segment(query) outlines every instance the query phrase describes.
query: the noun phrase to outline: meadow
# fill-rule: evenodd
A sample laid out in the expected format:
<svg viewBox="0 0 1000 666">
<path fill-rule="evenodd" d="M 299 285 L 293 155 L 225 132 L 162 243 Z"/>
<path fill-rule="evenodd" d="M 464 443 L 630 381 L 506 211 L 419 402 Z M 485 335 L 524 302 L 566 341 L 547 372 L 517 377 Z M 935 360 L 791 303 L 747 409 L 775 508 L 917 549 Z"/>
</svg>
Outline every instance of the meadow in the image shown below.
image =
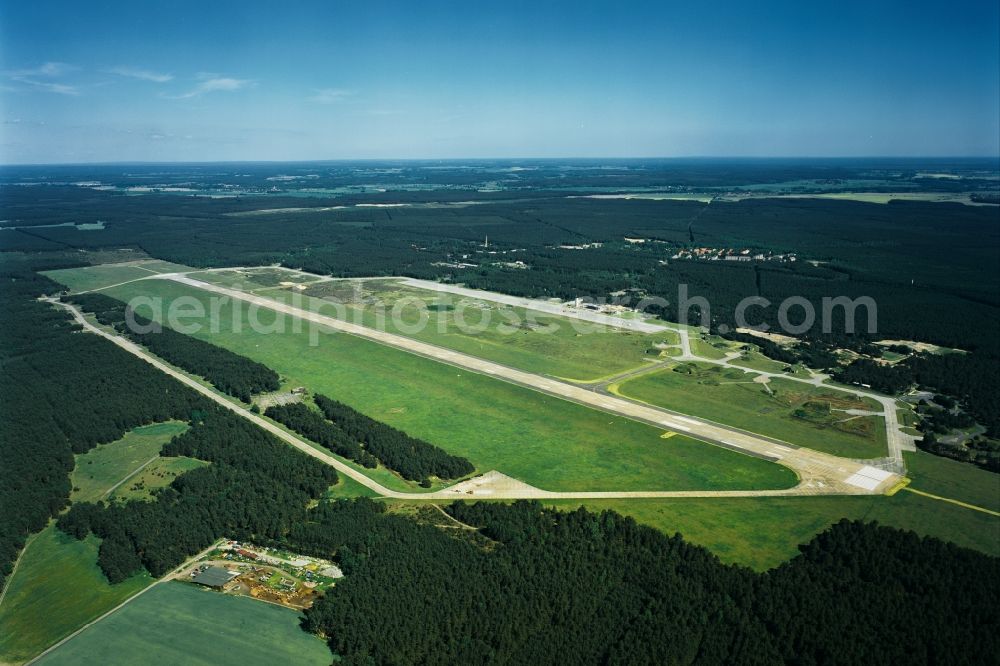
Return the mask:
<svg viewBox="0 0 1000 666">
<path fill-rule="evenodd" d="M 116 663 L 148 663 L 152 654 L 159 664 L 199 664 L 214 665 L 222 663 L 257 664 L 268 666 L 275 664 L 328 664 L 331 660 L 329 649 L 321 639 L 306 633 L 299 626 L 299 614 L 291 610 L 243 597 L 226 595 L 181 582 L 167 582 L 156 586 L 127 605 L 39 660 L 39 664 L 65 664 Z"/>
<path fill-rule="evenodd" d="M 204 466 L 209 463 L 197 459 L 182 456 L 178 457 L 158 457 L 135 474 L 111 493 L 109 499 L 116 501 L 140 500 L 144 501 L 153 499 L 155 491 L 168 485 L 177 477 L 188 471 Z"/>
<path fill-rule="evenodd" d="M 948 541 L 995 556 L 1000 556 L 1000 518 L 902 490 L 891 496 L 865 496 L 639 499 L 545 501 L 546 505 L 569 511 L 581 506 L 595 512 L 612 510 L 668 534 L 680 533 L 686 541 L 707 548 L 724 562 L 763 571 L 778 566 L 796 555 L 800 546 L 840 519 L 872 521 Z M 996 476 L 990 472 L 921 452 L 904 454 L 913 480 L 909 487 L 997 510 Z M 342 485 L 336 497 L 365 495 L 365 488 Z M 398 502 L 386 500 L 398 507 Z"/>
<path fill-rule="evenodd" d="M 73 488 L 70 501 L 95 502 L 105 498 L 116 485 L 141 466 L 152 460 L 152 467 L 163 445 L 176 435 L 186 430 L 188 425 L 178 422 L 165 422 L 139 427 L 129 432 L 118 441 L 98 446 L 84 454 L 76 456 L 76 465 L 71 477 Z"/>
<path fill-rule="evenodd" d="M 148 574 L 143 573 L 115 585 L 110 585 L 96 564 L 99 541 L 93 534 L 81 542 L 58 531 L 53 523 L 32 538 L 23 554 L 0 607 L 0 663 L 17 663 L 26 661 L 153 582 Z"/>
<path fill-rule="evenodd" d="M 800 545 L 842 518 L 871 521 L 941 539 L 1000 557 L 1000 518 L 903 491 L 891 496 L 850 497 L 725 498 L 655 499 L 545 502 L 568 511 L 582 505 L 592 511 L 613 510 L 669 534 L 679 532 L 689 542 L 706 547 L 724 562 L 746 566 L 761 571 L 777 566 L 796 555 Z"/>
<path fill-rule="evenodd" d="M 87 291 L 104 287 L 111 284 L 144 278 L 153 275 L 155 271 L 143 269 L 136 265 L 124 264 L 109 264 L 89 267 L 85 270 L 67 269 L 75 270 L 73 284 L 68 286 L 72 287 L 74 291 Z"/>
<path fill-rule="evenodd" d="M 875 402 L 842 392 L 784 379 L 771 379 L 767 386 L 753 381 L 753 376 L 742 371 L 708 364 L 690 363 L 639 376 L 621 383 L 614 389 L 622 395 L 691 415 L 697 416 L 840 456 L 859 458 L 872 458 L 886 455 L 884 419 L 874 416 L 851 416 L 837 409 L 881 410 Z"/>
<path fill-rule="evenodd" d="M 36 654 L 152 582 L 148 575 L 139 575 L 116 585 L 110 585 L 96 564 L 99 540 L 92 535 L 81 542 L 67 536 L 51 524 L 29 541 L 0 609 L 0 662 L 21 661 Z M 71 502 L 94 502 L 111 498 L 149 498 L 149 490 L 168 484 L 176 475 L 206 463 L 186 458 L 158 458 L 159 450 L 175 435 L 183 432 L 189 427 L 185 423 L 170 421 L 136 428 L 114 442 L 102 445 L 75 457 L 76 466 L 71 476 L 73 486 Z M 132 486 L 142 480 L 142 491 L 133 490 Z"/>
<path fill-rule="evenodd" d="M 918 450 L 914 452 L 904 452 L 904 457 L 907 467 L 907 475 L 913 480 L 911 487 L 928 493 L 961 501 L 1000 513 L 1000 477 L 995 473 L 984 470 L 971 465 Z"/>
<path fill-rule="evenodd" d="M 482 300 L 435 292 L 401 284 L 394 280 L 324 281 L 312 284 L 303 292 L 297 293 L 271 284 L 277 271 L 286 282 L 298 282 L 305 278 L 293 272 L 272 270 L 263 275 L 273 276 L 263 279 L 259 271 L 240 273 L 234 271 L 194 273 L 192 277 L 211 283 L 239 289 L 332 316 L 401 335 L 517 368 L 580 382 L 593 381 L 640 367 L 646 358 L 656 358 L 659 352 L 655 345 L 679 345 L 678 334 L 671 330 L 650 334 L 628 331 Z"/>
<path fill-rule="evenodd" d="M 301 283 L 313 279 L 294 272 L 275 269 L 234 271 L 196 271 L 190 276 L 202 281 L 248 292 L 353 322 L 387 331 L 520 369 L 581 382 L 593 381 L 641 367 L 646 359 L 656 358 L 660 351 L 655 345 L 678 345 L 680 339 L 675 331 L 667 330 L 652 334 L 633 332 L 485 301 L 443 294 L 401 284 L 394 280 L 324 281 L 313 283 L 301 294 L 279 286 L 280 282 Z M 102 266 L 100 281 L 92 276 L 93 267 L 52 271 L 47 274 L 75 290 L 91 289 L 127 281 L 128 266 L 122 266 L 120 276 L 113 266 Z M 426 325 L 416 327 L 422 317 L 426 317 Z"/>
<path fill-rule="evenodd" d="M 663 440 L 658 429 L 341 333 L 319 332 L 318 345 L 311 348 L 308 331 L 293 331 L 290 322 L 286 332 L 275 334 L 257 333 L 244 326 L 241 333 L 224 326 L 216 333 L 204 329 L 194 335 L 259 361 L 279 372 L 286 386 L 304 386 L 344 402 L 360 411 L 471 460 L 482 471 L 496 469 L 538 487 L 551 490 L 690 489 L 784 488 L 796 484 L 795 475 L 786 468 L 681 436 Z M 109 295 L 125 300 L 137 295 L 160 297 L 166 303 L 185 295 L 207 301 L 207 293 L 170 282 L 142 281 L 107 290 Z M 225 303 L 219 312 L 221 321 L 232 322 L 234 303 Z M 274 313 L 263 311 L 258 314 L 262 324 L 273 320 Z M 247 321 L 247 304 L 237 303 L 238 313 Z"/>
</svg>

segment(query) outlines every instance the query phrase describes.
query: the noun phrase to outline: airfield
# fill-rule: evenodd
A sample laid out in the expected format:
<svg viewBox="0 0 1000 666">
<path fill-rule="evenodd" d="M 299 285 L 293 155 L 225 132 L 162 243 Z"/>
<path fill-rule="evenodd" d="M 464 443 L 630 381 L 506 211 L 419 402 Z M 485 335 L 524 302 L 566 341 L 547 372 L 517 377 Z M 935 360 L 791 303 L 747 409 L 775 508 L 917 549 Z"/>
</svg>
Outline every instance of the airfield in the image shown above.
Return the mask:
<svg viewBox="0 0 1000 666">
<path fill-rule="evenodd" d="M 316 374 L 333 374 L 346 357 L 333 353 L 332 364 L 303 373 L 308 355 L 321 358 L 334 339 L 356 364 L 364 350 L 379 350 L 366 359 L 372 386 L 366 390 L 355 380 L 347 392 L 335 378 L 332 393 L 349 402 L 362 393 L 356 408 L 470 458 L 479 473 L 471 478 L 424 492 L 385 470 L 366 470 L 330 454 L 165 362 L 66 305 L 85 329 L 102 336 L 339 471 L 377 495 L 399 500 L 448 500 L 464 498 L 572 500 L 813 495 L 864 495 L 892 493 L 904 483 L 903 451 L 913 451 L 912 437 L 901 430 L 895 400 L 869 391 L 832 384 L 826 376 L 801 370 L 783 371 L 779 364 L 710 342 L 697 329 L 641 318 L 630 312 L 606 314 L 547 301 L 519 298 L 406 278 L 336 279 L 277 267 L 196 269 L 152 261 L 55 271 L 50 275 L 77 292 L 98 291 L 123 300 L 149 295 L 166 299 L 223 297 L 227 308 L 251 308 L 315 325 L 324 331 L 318 344 L 306 348 L 278 343 L 304 333 L 236 334 L 227 331 L 194 333 L 268 364 L 311 390 L 328 391 Z M 570 331 L 575 319 L 599 328 L 594 334 L 550 335 L 525 327 L 502 344 L 489 331 L 441 334 L 440 320 L 405 333 L 381 322 L 378 326 L 363 307 L 331 311 L 313 293 L 342 295 L 360 290 L 396 297 L 397 315 L 408 318 L 403 296 L 432 303 L 443 293 L 517 313 L 531 312 Z M 710 407 L 714 393 L 724 401 L 743 398 L 751 405 L 788 396 L 811 405 L 826 401 L 825 421 L 811 422 L 762 407 L 740 420 Z M 449 398 L 448 375 L 472 401 L 451 400 L 460 418 L 438 412 L 434 428 L 412 414 L 430 397 Z M 486 446 L 472 442 L 476 428 L 461 430 L 462 446 L 452 446 L 441 425 L 461 421 L 476 423 Z M 400 353 L 412 357 L 405 362 L 411 380 L 400 387 L 380 381 L 396 367 Z M 551 449 L 533 461 L 523 442 L 538 438 Z M 439 386 L 420 402 L 420 384 L 415 372 Z M 670 389 L 685 376 L 677 369 L 709 378 Z M 508 427 L 513 413 L 496 413 L 506 407 L 517 412 L 521 428 Z M 395 393 L 409 385 L 410 399 L 400 407 Z M 481 387 L 490 395 L 509 399 L 475 401 Z M 263 359 L 261 345 L 278 346 Z M 525 473 L 534 461 L 542 469 Z M 563 361 L 537 362 L 554 355 Z M 450 312 L 431 312 L 440 319 Z M 697 400 L 699 390 L 710 399 Z"/>
<path fill-rule="evenodd" d="M 332 396 L 369 415 L 469 459 L 477 469 L 469 477 L 424 488 L 386 468 L 365 469 L 271 421 L 202 379 L 164 361 L 67 303 L 49 299 L 53 307 L 69 309 L 85 335 L 99 335 L 301 451 L 337 469 L 340 478 L 327 497 L 377 497 L 393 512 L 414 512 L 461 499 L 535 499 L 561 509 L 612 510 L 709 548 L 723 561 L 764 571 L 790 559 L 801 543 L 842 517 L 870 520 L 944 538 L 987 552 L 995 552 L 997 504 L 991 474 L 914 450 L 904 401 L 834 382 L 801 366 L 787 367 L 753 350 L 690 328 L 621 311 L 580 313 L 571 304 L 519 298 L 399 277 L 342 279 L 272 267 L 197 269 L 154 259 L 48 272 L 73 292 L 97 291 L 123 301 L 159 298 L 164 308 L 199 303 L 207 310 L 220 298 L 219 321 L 231 323 L 213 330 L 208 317 L 188 319 L 204 324 L 193 335 L 273 367 L 283 380 L 278 396 L 296 396 L 294 388 Z M 209 603 L 223 616 L 254 623 L 270 608 L 285 640 L 296 641 L 292 612 L 258 601 L 199 591 L 143 573 L 111 586 L 97 567 L 98 539 L 77 542 L 50 525 L 25 547 L 0 606 L 0 651 L 21 662 L 47 650 L 40 663 L 100 653 L 109 631 L 144 626 L 150 608 L 165 608 L 184 627 Z M 206 462 L 157 455 L 163 443 L 188 425 L 168 421 L 138 428 L 77 458 L 71 500 L 112 502 L 148 499 L 183 472 Z M 501 334 L 495 326 L 456 330 L 457 312 L 443 305 L 448 297 L 486 315 L 517 314 L 516 334 Z M 268 332 L 232 328 L 232 318 L 252 313 Z M 399 315 L 379 320 L 378 301 Z M 297 641 L 293 649 L 319 653 L 309 641 Z M 241 650 L 244 646 L 222 641 L 219 650 Z M 316 345 L 309 340 L 310 324 L 318 330 Z M 415 327 L 423 309 L 429 325 Z M 45 620 L 58 607 L 60 623 Z M 156 639 L 137 635 L 136 647 Z M 579 334 L 574 324 L 592 327 Z"/>
</svg>

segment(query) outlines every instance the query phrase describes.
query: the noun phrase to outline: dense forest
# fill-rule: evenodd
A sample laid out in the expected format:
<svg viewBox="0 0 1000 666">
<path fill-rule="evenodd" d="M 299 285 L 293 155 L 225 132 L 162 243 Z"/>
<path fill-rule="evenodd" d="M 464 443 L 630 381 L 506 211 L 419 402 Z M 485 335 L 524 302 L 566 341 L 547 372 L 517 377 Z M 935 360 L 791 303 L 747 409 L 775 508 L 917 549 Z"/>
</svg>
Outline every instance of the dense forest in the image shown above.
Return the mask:
<svg viewBox="0 0 1000 666">
<path fill-rule="evenodd" d="M 371 454 L 363 449 L 357 439 L 353 438 L 341 429 L 327 420 L 320 414 L 301 403 L 275 405 L 266 409 L 265 416 L 281 423 L 302 436 L 323 446 L 339 456 L 352 460 L 368 468 L 375 468 L 379 461 Z"/>
<path fill-rule="evenodd" d="M 715 187 L 728 175 L 767 184 L 787 174 L 827 174 L 815 184 L 836 189 L 840 173 L 862 180 L 870 176 L 846 164 L 718 164 L 641 162 L 642 172 L 625 168 L 567 174 L 554 164 L 540 164 L 530 178 L 508 183 L 508 192 L 476 192 L 472 184 L 496 167 L 485 161 L 468 170 L 435 171 L 442 188 L 423 192 L 406 189 L 413 182 L 425 188 L 427 174 L 415 163 L 388 177 L 397 187 L 383 192 L 366 190 L 350 167 L 333 167 L 319 180 L 346 189 L 343 194 L 303 199 L 285 194 L 208 199 L 154 193 L 138 197 L 57 184 L 38 189 L 0 186 L 18 229 L 0 235 L 0 249 L 64 252 L 128 247 L 193 267 L 276 263 L 335 276 L 400 275 L 445 280 L 517 295 L 571 299 L 580 296 L 614 300 L 611 294 L 628 289 L 627 305 L 647 296 L 666 300 L 647 309 L 669 320 L 700 321 L 700 307 L 685 308 L 678 294 L 683 285 L 689 298 L 705 297 L 711 305 L 705 316 L 714 330 L 734 331 L 736 306 L 746 297 L 766 298 L 772 306 L 748 308 L 746 323 L 780 329 L 777 305 L 790 296 L 803 297 L 821 314 L 823 297 L 872 298 L 877 305 L 876 332 L 867 332 L 868 312 L 863 306 L 854 313 L 855 333 L 845 333 L 847 311 L 833 308 L 825 333 L 821 315 L 804 334 L 797 359 L 819 369 L 833 367 L 831 349 L 862 347 L 877 339 L 917 340 L 965 350 L 965 355 L 916 354 L 895 366 L 863 363 L 838 371 L 840 379 L 890 391 L 915 385 L 953 396 L 986 428 L 988 438 L 1000 438 L 1000 335 L 1000 237 L 996 207 L 910 201 L 881 204 L 804 198 L 731 201 L 588 199 L 584 189 L 599 181 L 610 187 L 653 186 L 657 176 L 692 187 Z M 738 262 L 671 259 L 678 248 L 746 248 L 760 252 L 796 252 L 796 262 Z M 904 162 L 872 165 L 882 179 L 901 179 L 918 188 L 926 186 Z M 213 188 L 222 176 L 182 168 L 175 177 Z M 961 186 L 990 190 L 980 170 L 996 166 L 984 162 L 966 174 Z M 82 221 L 104 221 L 101 232 L 43 225 Z M 113 172 L 102 176 L 127 187 L 131 180 Z M 513 271 L 502 263 L 516 258 L 529 269 Z M 395 208 L 357 207 L 372 202 L 403 203 Z M 581 251 L 560 247 L 601 244 Z M 456 261 L 475 264 L 472 268 L 455 269 Z M 265 216 L 247 214 L 269 208 Z M 645 242 L 625 243 L 625 236 Z"/>
<path fill-rule="evenodd" d="M 98 336 L 80 334 L 68 314 L 36 299 L 41 294 L 58 292 L 60 286 L 30 270 L 42 264 L 14 266 L 8 261 L 0 275 L 0 309 L 3 313 L 3 325 L 0 329 L 0 447 L 4 463 L 0 467 L 0 583 L 5 579 L 28 535 L 43 528 L 48 520 L 67 505 L 70 489 L 69 474 L 74 466 L 73 454 L 86 452 L 97 444 L 115 441 L 137 426 L 173 419 L 189 420 L 193 411 L 207 406 L 199 395 Z"/>
<path fill-rule="evenodd" d="M 456 519 L 479 528 L 479 532 L 445 529 L 388 511 L 385 504 L 366 499 L 327 501 L 308 511 L 279 503 L 279 519 L 264 520 L 270 506 L 255 506 L 256 477 L 270 474 L 261 466 L 247 467 L 245 478 L 225 461 L 243 454 L 220 447 L 218 424 L 172 452 L 216 458 L 212 466 L 187 473 L 152 503 L 135 503 L 111 509 L 82 504 L 60 520 L 60 527 L 79 537 L 92 529 L 103 537 L 99 564 L 114 581 L 143 566 L 161 574 L 222 533 L 336 560 L 347 575 L 306 613 L 304 629 L 327 636 L 332 651 L 348 664 L 401 663 L 589 664 L 594 663 L 791 663 L 795 664 L 912 663 L 978 663 L 996 651 L 999 625 L 990 609 L 999 591 L 1000 560 L 907 532 L 856 522 L 842 521 L 801 548 L 803 554 L 765 575 L 722 563 L 708 551 L 640 525 L 616 513 L 558 512 L 534 502 L 455 504 L 446 509 Z M 223 485 L 249 482 L 249 499 L 219 500 Z"/>
<path fill-rule="evenodd" d="M 229 411 L 214 406 L 194 416 L 191 429 L 175 437 L 162 451 L 163 455 L 185 455 L 208 461 L 213 464 L 184 473 L 157 494 L 154 502 L 133 501 L 125 504 L 74 504 L 57 522 L 59 529 L 80 539 L 92 532 L 102 539 L 98 564 L 111 582 L 119 582 L 143 568 L 158 577 L 223 536 L 242 539 L 251 537 L 276 538 L 288 531 L 292 525 L 305 519 L 307 503 L 322 496 L 338 479 L 334 469 L 288 446 L 270 434 Z"/>
<path fill-rule="evenodd" d="M 293 527 L 286 542 L 314 554 L 335 555 L 348 576 L 306 612 L 306 629 L 327 635 L 332 650 L 348 663 L 635 664 L 658 663 L 729 664 L 980 663 L 996 654 L 998 621 L 990 610 L 999 591 L 997 559 L 897 530 L 856 522 L 841 522 L 808 543 L 797 558 L 763 575 L 721 563 L 705 549 L 687 544 L 679 535 L 670 537 L 614 513 L 557 512 L 531 502 L 454 504 L 447 511 L 457 519 L 477 527 L 490 541 L 484 544 L 386 512 L 380 504 L 362 500 L 324 504 L 311 512 L 309 522 Z"/>
<path fill-rule="evenodd" d="M 861 172 L 843 165 L 739 164 L 634 165 L 570 172 L 545 164 L 506 183 L 507 192 L 478 192 L 480 180 L 501 178 L 485 161 L 472 170 L 450 170 L 441 189 L 417 191 L 439 181 L 409 167 L 383 175 L 387 191 L 367 192 L 347 169 L 333 168 L 312 186 L 343 188 L 345 195 L 309 198 L 269 193 L 268 166 L 246 166 L 259 195 L 222 199 L 154 193 L 138 197 L 69 185 L 78 180 L 110 179 L 120 188 L 173 178 L 160 167 L 136 167 L 131 177 L 99 167 L 66 167 L 64 180 L 34 187 L 0 185 L 8 229 L 0 232 L 0 309 L 5 315 L 0 337 L 0 507 L 0 584 L 27 537 L 67 506 L 74 455 L 146 423 L 178 418 L 194 425 L 163 450 L 211 462 L 179 477 L 150 502 L 117 505 L 79 504 L 60 517 L 60 527 L 75 536 L 100 535 L 99 565 L 112 582 L 144 568 L 158 575 L 221 535 L 238 536 L 335 558 L 349 575 L 307 614 L 306 626 L 327 636 L 333 651 L 349 663 L 612 663 L 984 663 L 997 655 L 997 560 L 912 534 L 859 523 L 840 523 L 805 546 L 798 557 L 765 575 L 720 564 L 710 553 L 611 513 L 553 512 L 532 503 L 453 505 L 449 513 L 479 530 L 443 529 L 399 515 L 372 501 L 314 503 L 337 477 L 331 470 L 205 400 L 103 339 L 78 333 L 69 316 L 35 299 L 60 288 L 34 271 L 78 265 L 115 248 L 195 266 L 279 264 L 337 276 L 406 275 L 535 297 L 608 299 L 626 289 L 630 305 L 643 296 L 667 300 L 653 312 L 671 320 L 698 319 L 700 308 L 682 309 L 678 289 L 707 298 L 712 330 L 757 346 L 782 362 L 833 370 L 838 379 L 890 391 L 923 386 L 939 407 L 925 409 L 923 448 L 995 469 L 1000 421 L 1000 237 L 996 207 L 899 201 L 884 205 L 813 199 L 666 201 L 585 198 L 596 187 L 608 192 L 673 183 L 739 190 L 738 182 L 856 179 Z M 319 397 L 298 425 L 370 466 L 377 459 L 413 480 L 464 475 L 467 462 Z M 774 305 L 749 309 L 749 322 L 778 328 L 777 303 L 801 295 L 821 313 L 823 297 L 870 297 L 878 303 L 877 332 L 868 333 L 864 308 L 855 313 L 856 333 L 844 333 L 846 313 L 835 310 L 829 333 L 815 326 L 787 351 L 733 334 L 735 306 L 748 296 L 766 298 Z M 221 349 L 166 330 L 154 351 L 242 399 L 276 385 L 272 371 Z M 833 351 L 841 347 L 869 354 L 872 340 L 920 340 L 966 351 L 952 354 L 915 353 L 891 366 L 860 360 L 840 367 Z M 718 262 L 672 259 L 678 248 L 737 248 L 798 255 L 795 262 Z M 77 301 L 112 325 L 124 321 L 123 307 L 92 296 Z M 987 431 L 959 451 L 939 431 L 968 426 L 970 417 Z M 192 166 L 173 180 L 221 188 L 219 169 Z M 910 178 L 915 168 L 903 163 L 885 167 L 880 178 Z M 87 231 L 60 224 L 99 221 L 104 229 Z M 980 200 L 988 201 L 993 183 L 975 183 Z M 394 208 L 357 207 L 372 203 L 405 203 Z M 502 265 L 516 259 L 529 267 L 518 271 Z M 934 187 L 967 187 L 970 178 Z"/>
<path fill-rule="evenodd" d="M 144 346 L 158 356 L 187 371 L 205 378 L 221 391 L 248 403 L 254 394 L 277 390 L 280 386 L 280 379 L 276 372 L 264 365 L 221 347 L 175 331 L 131 312 L 126 304 L 101 294 L 88 293 L 76 295 L 68 295 L 63 298 L 79 306 L 84 310 L 95 314 L 99 322 L 114 326 L 119 333 Z M 128 324 L 127 316 L 136 324 L 135 328 Z"/>
<path fill-rule="evenodd" d="M 265 415 L 285 425 L 301 435 L 329 449 L 335 453 L 370 468 L 375 467 L 378 462 L 397 472 L 405 479 L 419 481 L 429 487 L 431 475 L 443 479 L 454 479 L 470 474 L 475 468 L 466 458 L 452 455 L 440 448 L 366 416 L 346 405 L 317 393 L 313 398 L 322 415 L 301 403 L 268 407 Z"/>
</svg>

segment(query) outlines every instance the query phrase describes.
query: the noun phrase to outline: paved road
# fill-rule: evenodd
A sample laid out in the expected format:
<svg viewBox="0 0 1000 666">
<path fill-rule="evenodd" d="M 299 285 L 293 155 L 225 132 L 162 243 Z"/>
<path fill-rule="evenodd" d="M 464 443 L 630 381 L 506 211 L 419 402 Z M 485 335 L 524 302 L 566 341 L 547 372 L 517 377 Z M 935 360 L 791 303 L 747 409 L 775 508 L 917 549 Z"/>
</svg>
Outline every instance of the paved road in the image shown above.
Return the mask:
<svg viewBox="0 0 1000 666">
<path fill-rule="evenodd" d="M 905 472 L 905 465 L 902 454 L 904 450 L 911 451 L 915 450 L 913 439 L 901 431 L 896 410 L 896 399 L 865 390 L 838 386 L 825 383 L 829 376 L 817 373 L 808 379 L 787 374 L 762 371 L 735 365 L 731 361 L 740 355 L 736 353 L 729 354 L 723 359 L 708 359 L 694 355 L 691 351 L 689 332 L 684 329 L 676 329 L 681 338 L 682 354 L 675 360 L 709 363 L 735 369 L 762 376 L 804 383 L 875 400 L 882 406 L 886 432 L 888 455 L 882 466 L 901 474 Z"/>
<path fill-rule="evenodd" d="M 594 392 L 586 388 L 519 370 L 409 338 L 343 321 L 266 298 L 193 279 L 184 274 L 153 275 L 150 279 L 166 279 L 317 323 L 329 328 L 372 340 L 386 345 L 608 412 L 681 433 L 731 449 L 777 462 L 795 471 L 801 479 L 799 485 L 787 491 L 748 491 L 757 494 L 867 494 L 884 491 L 900 480 L 889 474 L 872 487 L 869 479 L 860 480 L 858 473 L 870 468 L 862 463 L 787 444 L 711 422 L 673 413 L 656 407 Z M 532 489 L 530 496 L 573 499 L 627 497 L 716 496 L 714 492 L 695 495 L 678 491 L 627 491 L 607 493 L 561 493 Z M 454 497 L 453 493 L 446 490 L 425 494 L 388 491 L 358 472 L 338 462 L 337 469 L 346 468 L 345 474 L 384 495 L 392 497 L 419 498 Z M 257 416 L 254 421 L 271 432 L 278 430 L 287 442 L 289 434 Z M 316 452 L 311 446 L 295 438 L 295 447 Z M 515 497 L 528 492 L 526 488 L 521 488 Z M 226 401 L 229 407 L 247 411 Z M 210 390 L 194 382 L 204 392 Z"/>
</svg>

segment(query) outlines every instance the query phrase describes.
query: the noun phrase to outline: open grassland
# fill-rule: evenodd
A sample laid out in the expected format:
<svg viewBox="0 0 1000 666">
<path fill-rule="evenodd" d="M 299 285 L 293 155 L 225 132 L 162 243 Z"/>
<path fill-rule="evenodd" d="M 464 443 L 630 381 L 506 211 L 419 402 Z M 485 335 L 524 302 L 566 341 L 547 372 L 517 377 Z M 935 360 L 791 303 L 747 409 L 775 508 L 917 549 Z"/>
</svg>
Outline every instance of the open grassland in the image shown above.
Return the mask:
<svg viewBox="0 0 1000 666">
<path fill-rule="evenodd" d="M 71 291 L 78 292 L 104 288 L 124 282 L 148 277 L 161 273 L 196 270 L 185 266 L 159 260 L 144 260 L 135 262 L 102 264 L 77 268 L 59 269 L 44 272 L 48 277 L 68 287 Z"/>
<path fill-rule="evenodd" d="M 739 357 L 735 358 L 730 362 L 734 365 L 764 372 L 781 373 L 789 365 L 769 358 L 755 351 L 741 353 L 743 354 Z M 808 377 L 808 372 L 801 368 L 801 365 L 798 369 L 798 373 Z"/>
<path fill-rule="evenodd" d="M 170 484 L 178 476 L 186 472 L 209 464 L 197 459 L 182 456 L 178 457 L 158 457 L 121 485 L 108 498 L 114 501 L 147 500 L 153 499 L 155 491 Z"/>
<path fill-rule="evenodd" d="M 547 315 L 532 310 L 406 286 L 390 280 L 328 281 L 312 285 L 302 294 L 271 290 L 263 291 L 261 295 L 350 321 L 430 343 L 524 370 L 579 381 L 588 381 L 640 367 L 646 358 L 656 357 L 660 350 L 655 346 L 679 344 L 678 333 L 669 330 L 653 334 L 627 331 L 561 316 Z"/>
<path fill-rule="evenodd" d="M 137 265 L 129 264 L 108 264 L 74 269 L 62 269 L 49 272 L 48 275 L 57 281 L 68 286 L 75 291 L 88 291 L 103 288 L 115 284 L 154 275 L 155 271 L 141 268 Z"/>
<path fill-rule="evenodd" d="M 877 403 L 842 392 L 783 379 L 772 379 L 766 386 L 753 381 L 753 376 L 740 370 L 705 364 L 687 363 L 626 380 L 616 388 L 619 394 L 649 403 L 841 456 L 857 458 L 871 458 L 886 455 L 884 418 L 872 416 L 851 416 L 841 409 L 879 410 Z"/>
<path fill-rule="evenodd" d="M 808 542 L 817 534 L 841 519 L 872 521 L 948 541 L 995 556 L 1000 556 L 1000 518 L 901 490 L 893 496 L 855 497 L 851 496 L 764 498 L 689 498 L 665 499 L 567 500 L 545 501 L 547 505 L 568 511 L 583 506 L 592 511 L 613 510 L 668 534 L 681 533 L 686 541 L 708 548 L 724 562 L 745 566 L 761 571 L 777 566 L 795 556 L 800 545 Z M 982 494 L 964 494 L 964 501 L 986 505 Z M 353 488 L 344 487 L 338 497 L 362 495 Z M 983 478 L 981 491 L 996 493 L 988 487 L 988 479 Z"/>
<path fill-rule="evenodd" d="M 612 328 L 561 316 L 547 315 L 525 309 L 406 286 L 392 280 L 341 280 L 317 282 L 301 292 L 280 287 L 280 282 L 299 283 L 319 279 L 285 270 L 270 268 L 259 270 L 196 271 L 191 277 L 206 282 L 253 293 L 359 324 L 380 329 L 539 374 L 546 374 L 578 381 L 589 381 L 640 367 L 646 358 L 654 358 L 660 353 L 656 345 L 675 345 L 680 342 L 677 333 L 669 330 L 652 335 Z M 112 285 L 131 279 L 109 265 L 98 280 L 88 274 L 93 267 L 52 271 L 47 275 L 76 290 Z M 195 270 L 171 265 L 177 270 Z"/>
<path fill-rule="evenodd" d="M 168 422 L 139 427 L 128 433 L 120 440 L 99 446 L 84 454 L 76 456 L 76 465 L 71 477 L 73 488 L 70 501 L 94 502 L 104 498 L 113 487 L 141 466 L 158 456 L 161 449 L 172 437 L 187 430 L 187 425 L 179 422 Z"/>
<path fill-rule="evenodd" d="M 153 581 L 147 574 L 140 574 L 116 585 L 110 585 L 96 564 L 99 540 L 92 535 L 82 542 L 57 531 L 53 523 L 32 539 L 22 556 L 0 609 L 0 663 L 20 663 L 31 658 L 148 585 Z"/>
<path fill-rule="evenodd" d="M 1000 475 L 976 467 L 970 464 L 952 460 L 921 451 L 904 453 L 908 476 L 912 479 L 911 487 L 917 490 L 979 506 L 994 511 L 1000 511 Z"/>
<path fill-rule="evenodd" d="M 670 534 L 680 532 L 687 541 L 707 547 L 724 562 L 745 565 L 760 571 L 771 568 L 795 556 L 800 545 L 842 518 L 866 520 L 935 537 L 1000 557 L 1000 518 L 907 492 L 900 492 L 890 497 L 815 497 L 647 500 L 602 500 L 583 503 L 590 511 L 613 510 Z M 582 504 L 578 501 L 558 501 L 550 504 L 570 510 Z"/>
<path fill-rule="evenodd" d="M 725 342 L 718 338 L 714 338 L 707 340 L 693 335 L 690 340 L 691 351 L 694 355 L 713 360 L 720 360 L 724 358 L 728 352 L 735 351 L 735 349 Z"/>
<path fill-rule="evenodd" d="M 299 625 L 299 615 L 294 611 L 244 597 L 225 595 L 181 582 L 168 582 L 157 586 L 41 659 L 40 664 L 97 664 L 120 665 L 145 663 L 170 664 L 257 664 L 264 666 L 279 664 L 329 664 L 332 657 L 325 643 L 320 639 L 302 631 Z"/>
<path fill-rule="evenodd" d="M 538 487 L 552 490 L 689 489 L 777 488 L 795 485 L 795 475 L 787 468 L 680 436 L 662 440 L 658 429 L 341 333 L 319 332 L 316 346 L 310 346 L 309 326 L 298 332 L 286 316 L 284 332 L 255 332 L 245 325 L 239 333 L 227 324 L 214 333 L 207 325 L 194 335 L 254 359 L 278 371 L 287 385 L 298 386 L 341 400 L 360 411 L 471 460 L 480 471 L 495 469 Z M 162 298 L 165 304 L 185 295 L 202 300 L 208 313 L 208 293 L 171 282 L 143 281 L 108 290 L 109 295 L 125 300 L 138 294 Z M 225 302 L 219 311 L 221 322 L 233 322 L 234 312 L 248 322 L 248 304 Z M 275 322 L 276 313 L 261 309 L 257 319 L 265 325 Z"/>
<path fill-rule="evenodd" d="M 266 267 L 247 270 L 235 269 L 223 271 L 198 271 L 192 274 L 191 277 L 208 282 L 230 286 L 242 285 L 245 289 L 253 291 L 291 284 L 299 284 L 310 283 L 321 279 L 320 276 L 306 274 L 279 268 Z"/>
</svg>

